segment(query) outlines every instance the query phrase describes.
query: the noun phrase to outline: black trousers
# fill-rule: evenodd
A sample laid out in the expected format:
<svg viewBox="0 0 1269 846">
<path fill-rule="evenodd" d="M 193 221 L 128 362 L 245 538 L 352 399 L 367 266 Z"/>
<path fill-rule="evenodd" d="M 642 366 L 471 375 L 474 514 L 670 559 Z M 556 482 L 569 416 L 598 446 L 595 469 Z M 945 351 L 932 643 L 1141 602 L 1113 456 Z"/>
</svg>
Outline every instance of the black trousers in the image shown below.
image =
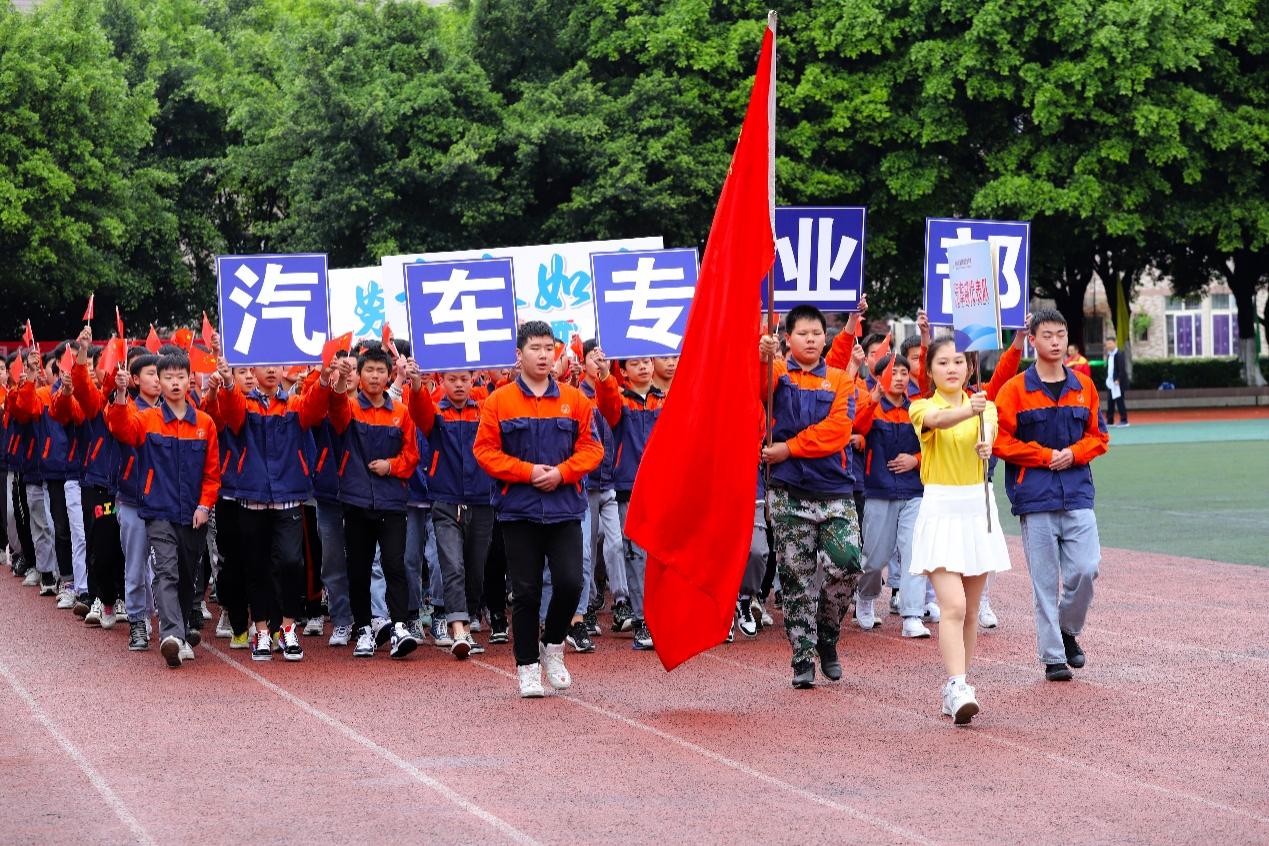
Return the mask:
<svg viewBox="0 0 1269 846">
<path fill-rule="evenodd" d="M 14 517 L 17 523 L 17 531 L 22 555 L 27 569 L 34 568 L 36 563 L 33 539 L 30 528 L 29 506 L 26 494 L 24 478 L 19 474 L 14 474 L 15 483 L 10 493 L 13 497 L 13 504 Z"/>
<path fill-rule="evenodd" d="M 489 612 L 491 618 L 506 619 L 507 573 L 506 549 L 501 529 L 502 524 L 495 521 L 492 532 L 492 537 L 484 575 L 484 587 L 485 605 Z"/>
<path fill-rule="evenodd" d="M 1118 410 L 1120 417 L 1124 423 L 1128 423 L 1128 416 L 1126 408 L 1125 398 L 1122 392 L 1118 398 L 1108 398 L 1107 409 L 1107 422 L 1112 426 L 1116 420 L 1116 410 Z"/>
<path fill-rule="evenodd" d="M 304 588 L 299 599 L 301 610 L 300 616 L 307 619 L 322 616 L 322 585 L 321 576 L 322 546 L 317 522 L 316 505 L 302 505 L 303 527 L 303 540 L 302 555 Z"/>
<path fill-rule="evenodd" d="M 303 555 L 304 533 L 302 506 L 285 509 L 253 509 L 240 506 L 237 515 L 237 526 L 245 552 L 250 551 L 251 564 L 246 568 L 248 593 L 252 618 L 258 623 L 267 622 L 271 631 L 279 631 L 284 617 L 293 620 L 300 616 L 304 591 L 304 568 Z"/>
<path fill-rule="evenodd" d="M 376 511 L 356 506 L 344 505 L 345 545 L 349 584 L 349 593 L 355 628 L 371 625 L 371 573 L 377 545 L 386 584 L 386 599 L 392 623 L 407 622 L 408 588 L 404 557 L 406 530 L 406 511 Z"/>
<path fill-rule="evenodd" d="M 241 508 L 235 500 L 219 499 L 216 508 L 217 546 L 222 561 L 217 578 L 217 598 L 220 605 L 227 613 L 233 633 L 241 635 L 246 632 L 249 626 L 248 595 L 245 557 L 243 553 L 243 537 L 238 518 Z"/>
<path fill-rule="evenodd" d="M 81 484 L 81 500 L 85 532 L 88 593 L 92 597 L 98 599 L 107 607 L 122 597 L 124 589 L 124 557 L 122 549 L 114 494 L 104 487 Z"/>
<path fill-rule="evenodd" d="M 54 534 L 54 545 L 59 574 L 63 581 L 73 581 L 73 563 L 69 516 L 67 509 L 64 480 L 48 480 L 44 482 Z"/>
<path fill-rule="evenodd" d="M 541 636 L 541 643 L 558 644 L 563 642 L 580 597 L 582 586 L 582 536 L 580 520 L 546 524 L 530 521 L 504 521 L 501 525 L 507 556 L 507 565 L 513 591 L 512 622 L 513 645 L 517 666 L 527 666 L 538 662 L 539 616 L 544 568 L 549 566 L 553 590 Z"/>
</svg>

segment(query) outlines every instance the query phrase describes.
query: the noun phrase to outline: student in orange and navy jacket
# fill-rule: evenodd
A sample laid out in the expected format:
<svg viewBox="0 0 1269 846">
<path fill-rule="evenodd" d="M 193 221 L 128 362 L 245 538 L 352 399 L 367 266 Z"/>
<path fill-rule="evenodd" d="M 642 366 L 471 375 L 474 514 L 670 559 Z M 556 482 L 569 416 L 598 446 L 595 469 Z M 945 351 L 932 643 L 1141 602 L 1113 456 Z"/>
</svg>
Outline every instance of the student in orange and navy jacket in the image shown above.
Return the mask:
<svg viewBox="0 0 1269 846">
<path fill-rule="evenodd" d="M 494 516 L 491 500 L 493 481 L 477 462 L 473 450 L 483 404 L 472 396 L 472 371 L 448 371 L 440 377 L 443 396 L 437 404 L 423 383 L 422 373 L 415 361 L 406 365 L 410 381 L 410 411 L 415 427 L 427 438 L 431 456 L 426 472 L 427 491 L 432 503 L 432 519 L 443 588 L 443 609 L 434 607 L 434 615 L 443 612 L 449 631 L 451 653 L 459 660 L 484 651 L 468 631 L 469 622 L 479 621 L 484 598 L 484 574 L 492 540 Z"/>
<path fill-rule="evenodd" d="M 237 531 L 268 552 L 267 556 L 253 556 L 255 563 L 247 568 L 249 601 L 256 628 L 251 659 L 264 662 L 272 659 L 272 632 L 277 632 L 284 660 L 301 661 L 304 655 L 295 620 L 301 615 L 305 586 L 303 506 L 314 493 L 310 472 L 316 458 L 308 431 L 325 419 L 329 403 L 329 372 L 326 384 L 319 383 L 301 395 L 281 386 L 282 368 L 275 366 L 254 367 L 255 387 L 246 393 L 239 391 L 228 362 L 222 357 L 218 363 L 220 388 L 217 397 L 218 415 L 226 430 L 234 435 L 240 444 L 239 473 L 236 481 Z"/>
<path fill-rule="evenodd" d="M 484 403 L 473 452 L 481 467 L 496 480 L 493 501 L 505 542 L 508 570 L 514 596 L 512 616 L 513 641 L 522 697 L 542 697 L 542 663 L 550 685 L 559 691 L 572 685 L 563 657 L 564 640 L 582 589 L 582 518 L 589 506 L 583 485 L 585 476 L 601 464 L 604 449 L 597 439 L 592 418 L 594 406 L 579 389 L 552 378 L 555 342 L 548 324 L 532 320 L 519 327 L 517 342 L 520 375 L 513 383 L 495 391 Z M 539 611 L 545 567 L 550 569 L 553 593 L 539 638 Z"/>
<path fill-rule="evenodd" d="M 906 357 L 887 355 L 877 361 L 873 374 L 878 378 L 872 393 L 874 401 L 867 404 L 855 418 L 855 432 L 864 436 L 866 442 L 864 475 L 865 497 L 863 544 L 863 573 L 859 582 L 856 617 L 861 628 L 868 630 L 879 624 L 874 612 L 874 602 L 881 593 L 881 569 L 888 564 L 902 572 L 895 577 L 898 587 L 903 637 L 928 638 L 930 633 L 922 623 L 929 580 L 924 574 L 912 574 L 903 564 L 911 561 L 913 535 L 923 493 L 919 471 L 921 455 L 920 441 L 908 415 L 910 374 L 910 365 Z M 885 371 L 894 362 L 890 385 L 883 384 Z"/>
<path fill-rule="evenodd" d="M 23 477 L 25 448 L 24 432 L 30 428 L 19 424 L 13 414 L 14 404 L 13 400 L 24 365 L 23 358 L 17 351 L 6 356 L 7 372 L 7 387 L 4 405 L 4 447 L 6 475 L 5 479 L 8 496 L 7 511 L 7 538 L 14 575 L 24 578 L 23 585 L 32 586 L 38 583 L 40 575 L 35 566 L 36 557 L 31 528 L 25 481 Z"/>
<path fill-rule="evenodd" d="M 1109 434 L 1100 412 L 1099 395 L 1090 378 L 1064 365 L 1068 340 L 1066 321 L 1059 311 L 1044 308 L 1031 316 L 1029 332 L 1037 354 L 1036 364 L 1007 383 L 996 398 L 1000 431 L 992 451 L 1006 462 L 1006 491 L 1012 504 L 1012 512 L 1020 518 L 1024 551 L 1032 581 L 1039 656 L 1049 681 L 1071 680 L 1071 668 L 1083 668 L 1086 658 L 1076 639 L 1084 627 L 1101 556 L 1094 506 L 1095 493 L 1090 462 L 1108 450 Z"/>
<path fill-rule="evenodd" d="M 793 687 L 805 689 L 814 686 L 814 659 L 818 653 L 822 673 L 832 680 L 840 679 L 842 670 L 836 649 L 841 627 L 861 567 L 859 528 L 853 502 L 854 481 L 849 453 L 855 407 L 855 373 L 828 367 L 823 360 L 826 321 L 818 308 L 802 305 L 788 312 L 785 323 L 790 351 L 788 360 L 777 360 L 778 343 L 773 336 L 764 336 L 759 343 L 761 385 L 768 384 L 768 367 L 774 367 L 773 444 L 763 449 L 763 460 L 772 467 L 768 498 L 773 522 L 777 562 L 782 586 L 786 633 L 792 646 Z"/>
<path fill-rule="evenodd" d="M 338 361 L 336 367 L 338 377 L 329 396 L 329 416 L 333 429 L 341 437 L 342 449 L 337 468 L 340 499 L 344 507 L 346 559 L 356 639 L 354 657 L 372 657 L 376 646 L 390 642 L 390 657 L 402 659 L 418 647 L 418 640 L 407 626 L 408 591 L 404 557 L 405 552 L 408 482 L 418 464 L 418 449 L 407 401 L 394 402 L 387 392 L 393 367 L 382 348 L 366 347 L 355 361 L 349 356 Z M 390 625 L 384 624 L 377 633 L 371 630 L 371 569 L 377 545 L 386 584 Z M 352 399 L 346 394 L 355 362 L 360 388 Z"/>
<path fill-rule="evenodd" d="M 163 394 L 157 407 L 139 411 L 127 394 L 128 377 L 121 367 L 117 374 L 115 399 L 105 413 L 109 431 L 121 442 L 136 449 L 138 476 L 143 479 L 137 510 L 145 521 L 148 540 L 153 554 L 154 596 L 160 623 L 160 652 L 170 668 L 176 668 L 194 655 L 193 650 L 202 640 L 190 617 L 195 585 L 195 573 L 206 545 L 207 521 L 216 502 L 220 481 L 219 451 L 215 424 L 207 414 L 194 408 L 188 399 L 190 379 L 189 360 L 183 354 L 162 356 L 156 366 Z"/>
<path fill-rule="evenodd" d="M 612 429 L 616 450 L 613 473 L 621 527 L 623 532 L 636 474 L 653 427 L 658 419 L 665 397 L 653 384 L 654 366 L 651 358 L 632 358 L 618 362 L 625 379 L 625 387 L 619 387 L 615 371 L 595 384 L 595 405 Z M 646 568 L 646 552 L 627 537 L 624 541 L 625 561 L 624 581 L 610 578 L 614 599 L 612 628 L 614 632 L 634 630 L 633 649 L 650 651 L 654 645 L 644 618 L 644 587 Z"/>
</svg>

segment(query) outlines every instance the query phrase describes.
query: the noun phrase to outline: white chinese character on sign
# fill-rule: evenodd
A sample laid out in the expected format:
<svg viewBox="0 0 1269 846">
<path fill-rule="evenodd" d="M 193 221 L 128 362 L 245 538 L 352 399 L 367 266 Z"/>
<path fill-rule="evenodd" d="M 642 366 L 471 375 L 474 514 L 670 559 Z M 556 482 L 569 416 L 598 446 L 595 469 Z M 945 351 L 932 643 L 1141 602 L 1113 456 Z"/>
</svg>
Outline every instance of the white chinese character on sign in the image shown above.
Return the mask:
<svg viewBox="0 0 1269 846">
<path fill-rule="evenodd" d="M 513 340 L 512 328 L 481 329 L 478 324 L 483 320 L 504 320 L 504 309 L 500 306 L 477 307 L 475 293 L 505 291 L 508 285 L 505 278 L 468 278 L 468 270 L 454 267 L 448 279 L 421 282 L 421 293 L 426 294 L 440 294 L 440 300 L 429 314 L 434 325 L 457 323 L 461 327 L 452 331 L 423 333 L 423 344 L 463 344 L 465 358 L 471 362 L 480 361 L 480 343 Z"/>
<path fill-rule="evenodd" d="M 778 238 L 777 249 L 784 278 L 797 280 L 795 290 L 776 290 L 776 301 L 800 302 L 811 297 L 821 301 L 855 302 L 858 298 L 856 290 L 833 290 L 832 283 L 841 280 L 859 244 L 857 240 L 847 236 L 840 236 L 834 253 L 833 217 L 810 218 L 804 217 L 798 219 L 797 256 L 789 237 Z M 811 256 L 813 232 L 818 219 L 818 242 L 813 281 Z"/>
<path fill-rule="evenodd" d="M 631 289 L 613 290 L 605 293 L 605 302 L 631 302 L 630 321 L 626 334 L 628 339 L 648 341 L 672 349 L 677 349 L 683 337 L 670 331 L 694 295 L 694 286 L 652 288 L 652 282 L 684 281 L 685 273 L 683 267 L 668 267 L 656 270 L 654 256 L 639 257 L 635 269 L 612 272 L 612 284 L 633 284 Z M 684 302 L 684 305 L 650 306 L 654 302 Z M 635 321 L 655 321 L 652 327 L 634 325 Z"/>
<path fill-rule="evenodd" d="M 313 289 L 319 285 L 319 275 L 315 272 L 282 273 L 282 264 L 267 263 L 263 282 L 257 296 L 252 293 L 261 278 L 245 264 L 239 266 L 233 275 L 244 287 L 235 287 L 229 295 L 229 300 L 244 310 L 243 321 L 233 347 L 239 354 L 250 355 L 255 330 L 259 320 L 286 320 L 290 322 L 291 339 L 296 348 L 310 356 L 319 356 L 327 339 L 324 331 L 306 335 L 305 322 L 307 311 L 304 304 L 313 302 Z M 260 306 L 258 317 L 247 309 L 254 304 Z"/>
<path fill-rule="evenodd" d="M 990 253 L 994 260 L 999 254 L 1000 247 L 1005 249 L 1005 258 L 999 269 L 999 275 L 1005 279 L 1005 290 L 1000 293 L 999 307 L 1003 310 L 1016 307 L 1021 300 L 1022 288 L 1017 266 L 1022 240 L 1021 236 L 1009 236 L 993 235 L 988 237 Z M 942 302 L 946 309 L 944 316 L 951 319 L 951 294 L 948 263 L 944 262 L 935 264 L 935 271 L 941 278 L 943 295 Z M 967 243 L 974 240 L 969 227 L 958 227 L 954 238 L 940 238 L 940 246 L 946 256 L 947 247 Z"/>
</svg>

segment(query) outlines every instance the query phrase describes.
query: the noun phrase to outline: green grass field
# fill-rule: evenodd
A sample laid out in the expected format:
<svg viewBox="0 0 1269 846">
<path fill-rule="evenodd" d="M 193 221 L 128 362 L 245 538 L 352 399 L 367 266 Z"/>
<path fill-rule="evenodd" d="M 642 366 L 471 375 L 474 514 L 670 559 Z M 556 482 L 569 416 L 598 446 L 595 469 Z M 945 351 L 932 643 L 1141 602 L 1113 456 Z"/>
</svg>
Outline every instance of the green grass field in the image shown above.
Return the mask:
<svg viewBox="0 0 1269 846">
<path fill-rule="evenodd" d="M 1238 421 L 1229 423 L 1187 424 L 1159 424 L 1112 430 L 1112 449 L 1092 464 L 1097 493 L 1096 508 L 1102 545 L 1236 563 L 1269 566 L 1269 421 Z M 996 490 L 1006 532 L 1019 533 L 1018 520 L 1007 513 L 1009 506 L 1003 487 L 1003 472 L 997 471 Z"/>
</svg>

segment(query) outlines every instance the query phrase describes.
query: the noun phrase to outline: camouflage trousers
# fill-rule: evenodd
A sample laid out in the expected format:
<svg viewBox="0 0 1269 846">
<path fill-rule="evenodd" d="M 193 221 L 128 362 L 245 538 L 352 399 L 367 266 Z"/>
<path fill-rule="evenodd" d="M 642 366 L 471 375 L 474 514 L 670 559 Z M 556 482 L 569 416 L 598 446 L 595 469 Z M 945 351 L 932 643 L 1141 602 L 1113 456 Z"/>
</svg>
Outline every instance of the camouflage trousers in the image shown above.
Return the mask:
<svg viewBox="0 0 1269 846">
<path fill-rule="evenodd" d="M 782 488 L 769 492 L 777 565 L 782 588 L 782 604 L 786 633 L 791 645 L 793 664 L 815 660 L 817 643 L 836 645 L 859 576 L 862 572 L 860 530 L 853 502 L 847 498 L 824 500 L 799 499 Z"/>
</svg>

